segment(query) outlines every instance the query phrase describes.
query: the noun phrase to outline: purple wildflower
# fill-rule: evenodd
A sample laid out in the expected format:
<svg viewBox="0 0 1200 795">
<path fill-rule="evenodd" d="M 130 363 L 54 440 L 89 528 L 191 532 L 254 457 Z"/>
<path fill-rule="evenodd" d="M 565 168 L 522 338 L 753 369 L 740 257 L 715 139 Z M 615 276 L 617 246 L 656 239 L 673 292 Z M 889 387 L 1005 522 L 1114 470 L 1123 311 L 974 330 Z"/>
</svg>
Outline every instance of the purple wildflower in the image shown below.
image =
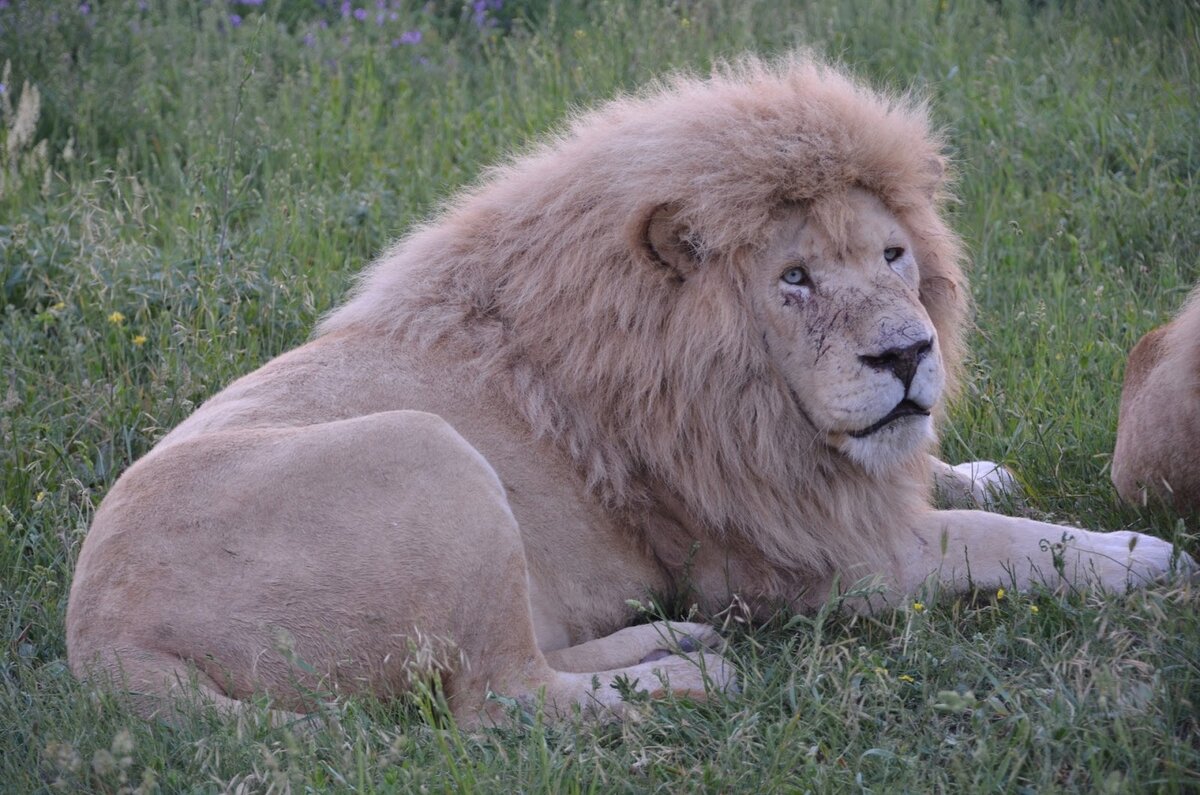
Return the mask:
<svg viewBox="0 0 1200 795">
<path fill-rule="evenodd" d="M 90 3 L 84 2 L 78 6 L 78 10 L 81 15 L 88 15 L 91 10 Z"/>
<path fill-rule="evenodd" d="M 229 21 L 232 27 L 237 28 L 242 24 L 242 17 L 234 12 L 229 15 Z"/>
<path fill-rule="evenodd" d="M 379 11 L 376 15 L 375 19 L 377 26 L 384 26 L 386 19 L 386 15 L 384 11 Z"/>
<path fill-rule="evenodd" d="M 343 0 L 340 7 L 340 12 L 342 17 L 346 18 L 350 16 L 352 12 L 352 9 L 350 0 Z"/>
<path fill-rule="evenodd" d="M 354 17 L 359 21 L 364 21 L 367 17 L 367 11 L 363 8 L 359 8 L 354 11 Z"/>
<path fill-rule="evenodd" d="M 249 6 L 261 6 L 265 0 L 236 0 L 240 5 Z"/>
<path fill-rule="evenodd" d="M 308 33 L 304 36 L 303 41 L 304 45 L 308 47 L 313 47 L 316 43 L 316 37 L 312 33 Z"/>
<path fill-rule="evenodd" d="M 402 33 L 400 37 L 394 41 L 395 43 L 403 45 L 414 45 L 420 43 L 422 40 L 422 34 L 420 30 L 412 30 Z"/>
<path fill-rule="evenodd" d="M 0 10 L 6 9 L 10 7 L 10 0 L 0 0 Z"/>
<path fill-rule="evenodd" d="M 473 20 L 475 25 L 480 28 L 494 27 L 496 23 L 495 20 L 491 18 L 489 12 L 498 10 L 503 7 L 503 0 L 474 0 L 472 5 L 473 13 Z"/>
<path fill-rule="evenodd" d="M 149 4 L 148 0 L 138 0 L 137 6 L 139 11 L 145 12 L 149 10 Z"/>
<path fill-rule="evenodd" d="M 0 94 L 1 94 L 5 93 L 6 89 L 6 87 L 4 83 L 0 83 Z"/>
</svg>

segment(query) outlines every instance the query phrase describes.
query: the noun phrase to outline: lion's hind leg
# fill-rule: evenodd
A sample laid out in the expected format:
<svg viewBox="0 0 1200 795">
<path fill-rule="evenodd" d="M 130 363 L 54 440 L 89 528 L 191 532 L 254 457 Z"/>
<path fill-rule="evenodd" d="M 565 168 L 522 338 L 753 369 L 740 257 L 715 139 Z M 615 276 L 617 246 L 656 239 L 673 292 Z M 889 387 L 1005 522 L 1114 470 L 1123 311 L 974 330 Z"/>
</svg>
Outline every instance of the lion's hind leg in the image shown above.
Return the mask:
<svg viewBox="0 0 1200 795">
<path fill-rule="evenodd" d="M 721 655 L 707 652 L 670 654 L 662 658 L 620 668 L 596 672 L 570 672 L 550 671 L 549 681 L 532 692 L 540 698 L 544 694 L 546 705 L 554 718 L 568 718 L 577 707 L 582 716 L 595 718 L 618 717 L 625 713 L 629 700 L 641 697 L 653 699 L 686 698 L 698 701 L 707 700 L 712 693 L 736 692 L 737 686 L 732 667 Z"/>
<path fill-rule="evenodd" d="M 214 712 L 223 719 L 238 718 L 264 722 L 275 728 L 312 726 L 309 716 L 281 709 L 260 707 L 246 701 L 230 698 L 218 682 L 194 665 L 169 652 L 129 651 L 105 662 L 97 659 L 94 665 L 83 668 L 84 679 L 120 695 L 119 699 L 140 717 L 172 726 L 181 726 L 208 712 Z"/>
<path fill-rule="evenodd" d="M 676 652 L 687 654 L 706 650 L 719 651 L 723 645 L 723 639 L 713 627 L 700 623 L 659 621 L 625 628 L 610 635 L 570 647 L 545 653 L 547 663 L 557 671 L 580 672 L 609 670 L 662 659 Z"/>
<path fill-rule="evenodd" d="M 576 705 L 585 716 L 620 715 L 626 707 L 626 698 L 641 696 L 658 699 L 670 696 L 705 701 L 712 692 L 737 692 L 736 678 L 728 661 L 717 652 L 724 644 L 723 638 L 711 626 L 696 623 L 661 621 L 624 628 L 610 635 L 570 647 L 545 653 L 545 661 L 553 669 L 547 694 L 560 715 Z"/>
<path fill-rule="evenodd" d="M 537 646 L 523 540 L 500 478 L 482 455 L 440 416 L 397 410 L 310 426 L 208 434 L 162 448 L 126 473 L 100 509 L 78 566 L 67 623 L 72 668 L 86 676 L 89 664 L 125 680 L 146 713 L 169 714 L 165 704 L 192 691 L 224 711 L 243 713 L 245 701 L 265 696 L 274 706 L 303 712 L 315 708 L 314 691 L 340 696 L 362 693 L 388 698 L 410 690 L 414 679 L 439 678 L 454 716 L 467 724 L 499 714 L 490 691 L 531 706 L 544 698 L 548 714 L 567 716 L 577 709 L 621 711 L 620 683 L 637 681 L 643 689 L 701 695 L 710 680 L 728 681 L 721 658 L 704 654 L 676 655 L 640 665 L 596 658 L 592 673 L 555 671 Z"/>
</svg>

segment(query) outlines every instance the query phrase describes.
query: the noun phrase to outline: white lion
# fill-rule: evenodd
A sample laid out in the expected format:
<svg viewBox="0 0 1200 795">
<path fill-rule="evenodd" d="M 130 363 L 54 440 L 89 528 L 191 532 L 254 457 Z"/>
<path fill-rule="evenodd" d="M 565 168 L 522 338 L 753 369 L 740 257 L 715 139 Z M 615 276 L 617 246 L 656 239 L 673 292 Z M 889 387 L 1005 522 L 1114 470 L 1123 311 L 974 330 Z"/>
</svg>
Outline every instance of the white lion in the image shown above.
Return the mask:
<svg viewBox="0 0 1200 795">
<path fill-rule="evenodd" d="M 559 137 L 501 167 L 382 257 L 309 343 L 278 358 L 213 397 L 123 475 L 102 503 L 80 554 L 67 617 L 70 662 L 77 674 L 113 676 L 147 714 L 164 710 L 192 684 L 223 709 L 262 693 L 280 710 L 309 711 L 327 693 L 399 694 L 417 677 L 437 673 L 456 715 L 467 722 L 496 716 L 490 690 L 530 704 L 543 697 L 550 714 L 620 709 L 619 676 L 658 693 L 703 694 L 732 682 L 712 630 L 700 624 L 631 624 L 631 601 L 654 593 L 689 600 L 710 616 L 737 598 L 754 613 L 819 606 L 836 587 L 873 575 L 892 604 L 932 579 L 946 587 L 1086 583 L 1117 591 L 1169 572 L 1172 545 L 1133 533 L 1102 534 L 977 511 L 935 511 L 929 503 L 935 418 L 958 379 L 968 295 L 958 239 L 942 220 L 944 157 L 921 104 L 876 93 L 835 70 L 796 56 L 775 65 L 749 60 L 704 79 L 680 78 L 582 115 Z"/>
</svg>

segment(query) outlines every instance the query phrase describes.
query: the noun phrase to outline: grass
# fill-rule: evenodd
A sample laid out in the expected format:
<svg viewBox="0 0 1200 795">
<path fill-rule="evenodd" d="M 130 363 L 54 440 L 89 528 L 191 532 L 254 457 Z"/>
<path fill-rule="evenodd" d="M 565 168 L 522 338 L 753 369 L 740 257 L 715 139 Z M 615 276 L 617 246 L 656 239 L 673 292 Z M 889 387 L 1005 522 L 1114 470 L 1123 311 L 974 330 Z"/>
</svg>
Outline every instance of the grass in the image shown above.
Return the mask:
<svg viewBox="0 0 1200 795">
<path fill-rule="evenodd" d="M 121 471 L 220 386 L 302 341 L 369 257 L 490 163 L 552 128 L 569 112 L 676 67 L 702 70 L 718 56 L 809 46 L 888 86 L 926 91 L 949 134 L 961 177 L 955 223 L 973 248 L 977 330 L 970 388 L 953 411 L 944 446 L 947 459 L 1001 459 L 1018 471 L 1032 514 L 1103 529 L 1137 529 L 1177 539 L 1196 555 L 1196 520 L 1119 506 L 1108 479 L 1124 355 L 1140 335 L 1168 317 L 1200 274 L 1200 150 L 1200 16 L 1190 4 L 1112 0 L 1102 3 L 905 0 L 636 2 L 506 2 L 481 25 L 457 2 L 388 4 L 396 19 L 356 21 L 318 3 L 95 2 L 14 0 L 0 4 L 0 575 L 0 782 L 11 791 L 66 790 L 641 791 L 1196 791 L 1200 785 L 1200 598 L 1193 587 L 1159 588 L 1122 597 L 986 594 L 865 618 L 829 612 L 728 629 L 745 692 L 728 702 L 645 704 L 623 725 L 547 727 L 538 719 L 471 736 L 457 731 L 428 691 L 400 704 L 340 702 L 332 726 L 310 734 L 199 716 L 183 729 L 147 724 L 72 679 L 65 666 L 63 615 L 74 559 L 96 505 Z M 420 29 L 420 43 L 397 41 Z"/>
</svg>

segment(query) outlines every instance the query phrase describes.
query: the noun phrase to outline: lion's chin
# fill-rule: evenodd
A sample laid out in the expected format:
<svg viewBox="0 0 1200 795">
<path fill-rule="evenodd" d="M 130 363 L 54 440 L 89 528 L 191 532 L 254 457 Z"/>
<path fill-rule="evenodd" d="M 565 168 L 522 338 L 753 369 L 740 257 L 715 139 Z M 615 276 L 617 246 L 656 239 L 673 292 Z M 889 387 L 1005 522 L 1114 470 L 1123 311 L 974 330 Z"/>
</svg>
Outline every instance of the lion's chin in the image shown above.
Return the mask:
<svg viewBox="0 0 1200 795">
<path fill-rule="evenodd" d="M 855 437 L 845 433 L 831 434 L 830 441 L 834 447 L 872 474 L 880 474 L 919 454 L 925 453 L 934 439 L 932 419 L 926 415 L 911 415 L 895 421 L 866 436 Z"/>
</svg>

